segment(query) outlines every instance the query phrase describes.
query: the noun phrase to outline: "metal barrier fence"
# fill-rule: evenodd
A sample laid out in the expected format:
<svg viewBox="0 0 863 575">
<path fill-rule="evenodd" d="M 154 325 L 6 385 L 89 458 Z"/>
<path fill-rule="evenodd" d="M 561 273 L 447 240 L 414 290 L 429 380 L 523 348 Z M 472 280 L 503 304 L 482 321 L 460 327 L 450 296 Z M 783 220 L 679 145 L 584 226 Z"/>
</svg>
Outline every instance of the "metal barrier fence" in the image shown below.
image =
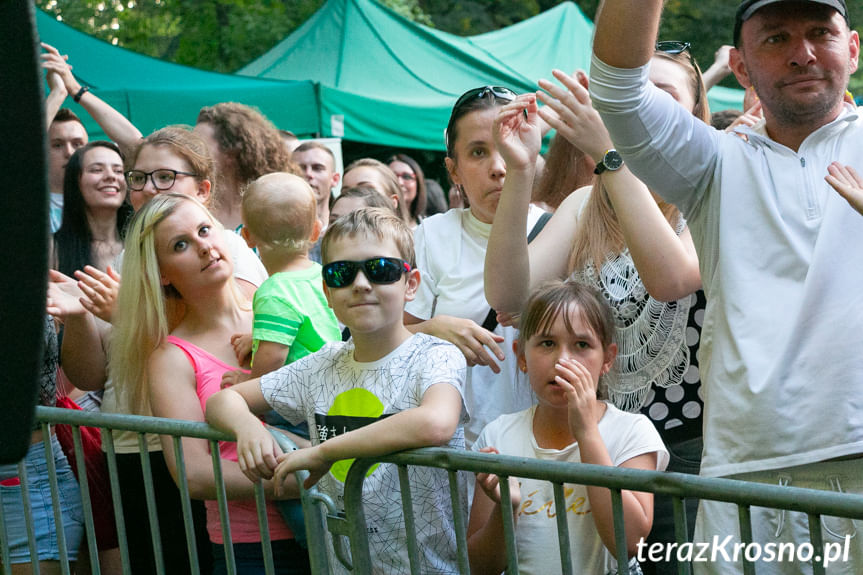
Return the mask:
<svg viewBox="0 0 863 575">
<path fill-rule="evenodd" d="M 553 484 L 562 573 L 572 573 L 564 483 L 602 486 L 611 489 L 618 565 L 627 565 L 621 489 L 644 491 L 672 496 L 677 544 L 689 541 L 683 499 L 692 497 L 738 504 L 741 544 L 752 543 L 751 506 L 802 512 L 808 514 L 811 544 L 815 554 L 823 555 L 821 516 L 863 519 L 863 496 L 841 493 L 685 475 L 464 452 L 441 448 L 426 448 L 373 459 L 357 459 L 347 475 L 344 491 L 344 514 L 338 513 L 332 500 L 321 492 L 301 488 L 307 472 L 298 473 L 313 574 L 330 573 L 327 529 L 331 533 L 335 557 L 355 573 L 371 574 L 373 570 L 362 503 L 363 482 L 370 467 L 381 462 L 397 464 L 402 494 L 408 553 L 413 573 L 421 573 L 407 466 L 420 466 L 447 469 L 453 510 L 459 509 L 458 471 L 495 473 L 503 478 L 511 476 L 547 480 Z M 226 520 L 227 502 L 217 441 L 229 441 L 233 438 L 202 423 L 147 417 L 104 414 L 40 407 L 36 413 L 46 438 L 49 424 L 72 424 L 89 554 L 94 558 L 98 556 L 79 425 L 101 427 L 107 459 L 120 549 L 125 573 L 131 570 L 112 438 L 113 430 L 138 432 L 140 450 L 146 454 L 145 432 L 173 436 L 189 559 L 194 573 L 199 569 L 191 516 L 191 505 L 180 437 L 202 438 L 210 441 L 223 539 L 231 542 L 230 525 Z M 141 456 L 157 574 L 167 572 L 162 558 L 149 457 Z M 255 491 L 266 573 L 274 573 L 273 558 L 269 540 L 263 488 L 259 482 Z M 508 574 L 518 574 L 513 517 L 504 513 L 505 548 Z M 469 573 L 464 514 L 454 513 L 459 571 Z M 5 520 L 0 506 L 0 557 L 5 573 L 10 572 Z M 68 551 L 61 526 L 57 531 L 62 573 L 69 573 Z M 47 457 L 53 501 L 59 500 L 56 476 L 52 457 Z M 228 573 L 236 573 L 232 546 L 224 545 Z M 19 465 L 25 510 L 29 516 L 25 469 Z M 274 433 L 284 451 L 296 448 L 284 435 Z M 509 500 L 509 481 L 500 481 L 502 500 Z M 31 556 L 35 556 L 34 530 L 28 517 Z M 677 565 L 680 575 L 691 573 L 691 564 L 682 561 Z M 755 563 L 743 561 L 744 574 L 755 574 Z M 815 561 L 812 566 L 816 575 L 824 574 L 824 565 Z M 98 561 L 93 560 L 92 573 L 100 573 Z M 55 520 L 61 525 L 60 511 L 55 504 Z M 38 574 L 38 564 L 33 564 L 33 572 Z M 348 539 L 351 552 L 344 546 Z"/>
</svg>

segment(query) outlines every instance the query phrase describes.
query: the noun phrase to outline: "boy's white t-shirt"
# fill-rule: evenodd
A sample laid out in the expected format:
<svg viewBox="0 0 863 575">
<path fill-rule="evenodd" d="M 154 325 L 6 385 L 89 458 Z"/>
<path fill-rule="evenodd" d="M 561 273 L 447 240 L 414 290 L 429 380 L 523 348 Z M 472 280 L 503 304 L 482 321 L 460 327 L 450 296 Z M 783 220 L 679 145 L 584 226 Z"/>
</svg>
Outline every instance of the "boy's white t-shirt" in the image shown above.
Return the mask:
<svg viewBox="0 0 863 575">
<path fill-rule="evenodd" d="M 462 395 L 466 368 L 465 358 L 454 345 L 426 334 L 415 334 L 379 361 L 365 363 L 355 361 L 353 341 L 330 343 L 318 351 L 262 377 L 260 383 L 264 398 L 272 408 L 291 423 L 307 422 L 312 443 L 317 444 L 348 431 L 373 423 L 387 416 L 419 406 L 424 393 L 430 386 L 441 383 L 452 384 Z M 408 472 L 423 573 L 458 573 L 456 543 L 447 472 L 442 469 L 408 466 Z M 377 573 L 408 574 L 410 571 L 397 467 L 391 463 L 374 466 L 364 482 L 363 499 L 371 556 Z M 340 510 L 344 510 L 343 489 L 350 461 L 336 462 L 318 484 L 319 489 L 333 498 Z M 447 446 L 464 450 L 463 424 L 469 417 L 463 403 L 460 425 Z M 333 570 L 339 573 L 346 572 L 340 563 L 333 559 Z M 463 483 L 460 487 L 463 500 L 466 492 Z"/>
<path fill-rule="evenodd" d="M 545 575 L 561 571 L 553 487 L 549 481 L 519 478 L 521 499 L 516 527 L 519 573 Z M 607 409 L 597 425 L 614 467 L 641 454 L 657 452 L 657 470 L 662 471 L 667 467 L 669 456 L 656 429 L 645 415 L 623 412 L 607 402 Z M 586 487 L 582 485 L 564 484 L 573 572 L 588 575 L 604 575 L 617 566 L 616 562 L 602 542 L 592 517 Z M 561 450 L 542 448 L 537 445 L 533 432 L 535 406 L 521 412 L 503 415 L 485 427 L 472 449 L 476 451 L 487 446 L 494 446 L 501 454 L 553 461 L 581 462 L 579 446 L 576 442 Z"/>
</svg>

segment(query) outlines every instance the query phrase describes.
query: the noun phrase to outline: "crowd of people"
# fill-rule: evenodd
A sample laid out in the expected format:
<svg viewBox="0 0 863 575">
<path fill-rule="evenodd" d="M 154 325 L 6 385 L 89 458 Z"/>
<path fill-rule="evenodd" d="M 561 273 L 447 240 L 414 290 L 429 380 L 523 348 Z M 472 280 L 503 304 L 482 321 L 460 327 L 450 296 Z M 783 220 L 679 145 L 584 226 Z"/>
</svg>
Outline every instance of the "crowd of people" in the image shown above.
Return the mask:
<svg viewBox="0 0 863 575">
<path fill-rule="evenodd" d="M 847 92 L 848 77 L 857 69 L 860 43 L 843 0 L 742 0 L 733 23 L 734 46 L 721 47 L 703 75 L 684 41 L 656 41 L 662 0 L 603 0 L 597 15 L 591 69 L 540 81 L 538 92 L 519 95 L 502 86 L 478 86 L 456 99 L 445 133 L 450 206 L 416 160 L 403 153 L 354 160 L 341 172 L 331 148 L 315 140 L 301 141 L 243 103 L 223 103 L 201 109 L 194 126 L 168 125 L 146 136 L 73 76 L 68 57 L 43 44 L 46 71 L 52 242 L 40 403 L 51 407 L 61 398 L 101 412 L 204 421 L 237 437 L 219 446 L 232 540 L 224 541 L 209 443 L 192 437 L 180 441 L 201 572 L 228 573 L 226 545 L 242 574 L 265 572 L 253 486 L 263 480 L 276 573 L 308 573 L 310 569 L 295 470 L 341 505 L 345 478 L 354 459 L 427 446 L 635 469 L 669 471 L 863 494 L 863 409 L 858 329 L 863 311 L 855 288 L 863 266 L 853 244 L 863 237 L 863 121 Z M 483 472 L 460 484 L 460 505 L 454 507 L 446 470 L 411 466 L 407 475 L 412 494 L 421 573 L 458 573 L 455 514 L 465 512 L 471 572 L 497 574 L 507 569 L 501 543 L 506 514 L 514 521 L 519 572 L 552 573 L 560 569 L 554 492 L 549 482 L 511 477 L 504 491 L 497 476 Z M 61 573 L 54 511 L 61 515 L 68 555 L 78 568 L 97 561 L 104 573 L 122 573 L 110 492 L 95 504 L 98 557 L 88 554 L 78 484 L 59 440 L 35 430 L 24 462 L 37 549 L 29 548 L 18 466 L 0 466 L 0 499 L 12 572 Z M 132 573 L 190 572 L 174 440 L 116 431 L 112 435 Z M 566 485 L 566 517 L 575 573 L 677 573 L 676 561 L 637 557 L 639 544 L 676 541 L 671 498 L 623 489 L 627 565 L 619 565 L 610 490 L 596 486 Z M 376 573 L 410 573 L 398 468 L 382 463 L 370 470 L 362 491 L 369 545 Z M 691 541 L 741 536 L 735 505 L 687 499 L 685 511 Z M 807 515 L 752 507 L 752 541 L 760 545 L 809 542 Z M 824 517 L 823 541 L 846 544 L 849 553 L 827 573 L 863 571 L 863 545 L 852 520 Z M 746 90 L 744 110 L 710 116 L 706 90 L 731 72 Z M 89 141 L 83 123 L 62 104 L 69 96 L 93 117 L 111 141 Z M 154 553 L 143 468 L 153 476 L 161 551 Z M 810 561 L 760 563 L 758 573 L 812 573 Z M 741 573 L 741 560 L 695 563 L 698 573 Z M 283 454 L 267 426 L 287 433 L 300 449 Z M 50 498 L 46 445 L 50 446 L 61 500 Z M 544 158 L 541 138 L 552 128 L 556 133 Z"/>
</svg>

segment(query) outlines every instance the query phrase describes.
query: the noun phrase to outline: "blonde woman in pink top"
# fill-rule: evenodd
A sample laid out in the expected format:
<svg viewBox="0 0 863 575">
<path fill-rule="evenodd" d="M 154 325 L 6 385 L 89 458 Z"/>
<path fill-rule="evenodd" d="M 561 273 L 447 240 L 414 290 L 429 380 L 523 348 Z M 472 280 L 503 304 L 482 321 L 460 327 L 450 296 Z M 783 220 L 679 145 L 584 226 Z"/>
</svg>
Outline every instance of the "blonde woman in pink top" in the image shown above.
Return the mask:
<svg viewBox="0 0 863 575">
<path fill-rule="evenodd" d="M 206 399 L 219 390 L 223 372 L 239 369 L 230 336 L 251 330 L 252 310 L 234 283 L 232 261 L 223 236 L 224 230 L 201 203 L 187 195 L 164 193 L 154 198 L 136 214 L 128 230 L 118 307 L 123 310 L 115 326 L 111 369 L 113 377 L 125 385 L 134 405 L 148 404 L 155 416 L 203 422 Z M 232 539 L 239 574 L 263 572 L 263 560 L 255 505 L 252 499 L 255 485 L 239 470 L 235 443 L 223 443 L 219 446 L 227 495 Z M 187 438 L 182 441 L 189 488 L 193 498 L 207 500 L 207 529 L 214 548 L 214 574 L 226 573 L 225 556 L 212 462 L 207 440 Z M 267 512 L 277 573 L 308 573 L 308 557 L 273 506 L 268 505 Z M 169 333 L 166 310 L 171 299 L 182 302 L 186 312 L 179 324 Z M 177 481 L 172 438 L 162 437 L 163 453 L 172 474 Z M 272 485 L 264 483 L 268 497 L 273 495 Z"/>
</svg>

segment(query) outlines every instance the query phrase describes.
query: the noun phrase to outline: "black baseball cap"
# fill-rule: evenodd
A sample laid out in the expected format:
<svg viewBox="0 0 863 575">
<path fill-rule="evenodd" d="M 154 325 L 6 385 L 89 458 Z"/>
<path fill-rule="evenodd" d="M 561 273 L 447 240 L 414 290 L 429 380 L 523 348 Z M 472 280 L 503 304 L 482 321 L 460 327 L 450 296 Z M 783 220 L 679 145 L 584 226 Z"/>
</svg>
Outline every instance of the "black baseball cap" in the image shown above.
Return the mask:
<svg viewBox="0 0 863 575">
<path fill-rule="evenodd" d="M 766 6 L 783 2 L 809 3 L 825 5 L 834 9 L 841 14 L 846 21 L 850 23 L 846 4 L 845 0 L 742 0 L 736 12 L 734 31 L 734 45 L 738 46 L 742 23 L 750 18 L 757 11 Z"/>
</svg>

